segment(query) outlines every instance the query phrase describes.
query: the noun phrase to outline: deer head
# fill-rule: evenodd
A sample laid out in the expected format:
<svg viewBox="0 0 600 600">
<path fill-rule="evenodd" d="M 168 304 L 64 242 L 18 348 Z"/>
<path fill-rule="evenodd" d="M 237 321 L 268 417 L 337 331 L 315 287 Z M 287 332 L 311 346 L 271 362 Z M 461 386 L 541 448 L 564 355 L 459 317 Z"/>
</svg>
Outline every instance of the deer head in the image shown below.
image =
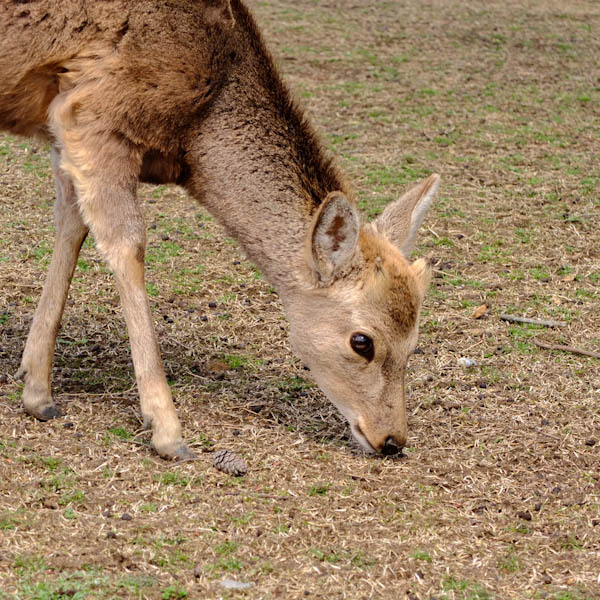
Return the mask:
<svg viewBox="0 0 600 600">
<path fill-rule="evenodd" d="M 307 236 L 303 259 L 306 265 L 301 291 L 284 299 L 289 319 L 292 345 L 329 399 L 349 421 L 354 436 L 364 449 L 389 454 L 396 454 L 407 441 L 407 424 L 404 382 L 407 362 L 417 343 L 420 307 L 430 281 L 430 269 L 425 258 L 410 263 L 408 259 L 418 230 L 439 185 L 439 175 L 432 175 L 385 208 L 382 214 L 371 223 L 361 224 L 356 207 L 340 191 L 329 194 L 315 214 Z"/>
</svg>

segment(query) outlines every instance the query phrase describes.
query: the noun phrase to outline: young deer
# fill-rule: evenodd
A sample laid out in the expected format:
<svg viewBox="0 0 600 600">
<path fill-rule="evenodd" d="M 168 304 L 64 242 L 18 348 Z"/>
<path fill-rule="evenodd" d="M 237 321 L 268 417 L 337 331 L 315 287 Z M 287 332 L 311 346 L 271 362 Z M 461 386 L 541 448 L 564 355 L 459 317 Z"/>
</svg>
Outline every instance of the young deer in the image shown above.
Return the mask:
<svg viewBox="0 0 600 600">
<path fill-rule="evenodd" d="M 56 336 L 80 248 L 90 229 L 104 258 L 114 272 L 129 333 L 142 414 L 153 433 L 152 444 L 161 457 L 181 458 L 189 455 L 164 374 L 144 284 L 145 225 L 135 191 L 139 181 L 180 184 L 222 222 L 277 289 L 289 318 L 292 344 L 322 389 L 349 421 L 353 434 L 365 449 L 393 455 L 405 444 L 407 433 L 404 382 L 407 360 L 416 345 L 420 306 L 430 278 L 427 261 L 408 262 L 414 239 L 439 184 L 434 174 L 387 207 L 373 223 L 362 224 L 346 180 L 327 157 L 301 111 L 290 98 L 247 8 L 238 0 L 103 0 L 35 0 L 25 3 L 14 0 L 0 4 L 0 129 L 50 140 L 57 193 L 55 212 L 57 235 L 51 264 L 25 347 L 18 375 L 24 378 L 23 403 L 28 413 L 44 421 L 60 414 L 51 396 L 50 375 Z"/>
</svg>

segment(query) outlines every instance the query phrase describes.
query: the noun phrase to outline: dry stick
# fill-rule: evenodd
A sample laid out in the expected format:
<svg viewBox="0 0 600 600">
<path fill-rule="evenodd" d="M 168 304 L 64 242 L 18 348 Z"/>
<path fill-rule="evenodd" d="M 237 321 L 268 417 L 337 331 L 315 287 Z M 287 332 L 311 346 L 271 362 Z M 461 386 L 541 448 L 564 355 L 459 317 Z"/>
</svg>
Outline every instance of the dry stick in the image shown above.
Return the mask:
<svg viewBox="0 0 600 600">
<path fill-rule="evenodd" d="M 566 323 L 561 321 L 541 320 L 523 317 L 507 314 L 500 314 L 499 316 L 501 320 L 512 322 L 521 323 L 533 324 L 541 326 L 550 327 L 561 327 L 566 326 Z"/>
<path fill-rule="evenodd" d="M 256 499 L 263 499 L 284 500 L 288 500 L 292 498 L 291 496 L 281 496 L 269 494 L 261 493 L 255 493 L 237 492 L 225 492 L 218 494 L 221 496 L 242 496 L 251 498 Z"/>
<path fill-rule="evenodd" d="M 558 350 L 591 357 L 600 359 L 600 353 L 577 348 L 570 346 L 556 344 L 552 344 L 538 340 L 535 338 L 533 338 L 533 342 L 539 347 L 552 350 Z"/>
</svg>

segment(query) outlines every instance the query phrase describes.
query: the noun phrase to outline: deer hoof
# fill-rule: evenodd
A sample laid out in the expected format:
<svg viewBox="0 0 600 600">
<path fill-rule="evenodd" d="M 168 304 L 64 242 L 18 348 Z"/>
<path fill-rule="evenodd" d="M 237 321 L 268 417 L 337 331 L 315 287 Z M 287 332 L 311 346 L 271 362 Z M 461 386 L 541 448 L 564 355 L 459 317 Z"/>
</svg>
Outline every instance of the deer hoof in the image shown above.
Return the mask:
<svg viewBox="0 0 600 600">
<path fill-rule="evenodd" d="M 175 460 L 180 461 L 188 461 L 195 460 L 197 457 L 187 446 L 184 442 L 178 446 L 175 452 Z"/>
<path fill-rule="evenodd" d="M 163 444 L 159 445 L 153 441 L 152 445 L 155 451 L 163 458 L 168 460 L 183 461 L 192 460 L 196 458 L 194 454 L 190 451 L 185 443 L 181 440 L 174 444 Z"/>
<path fill-rule="evenodd" d="M 63 416 L 63 412 L 59 408 L 59 407 L 55 405 L 51 405 L 43 408 L 41 412 L 40 420 L 44 421 L 53 419 L 58 418 Z"/>
<path fill-rule="evenodd" d="M 26 408 L 27 412 L 34 417 L 41 421 L 47 421 L 53 419 L 58 418 L 63 416 L 63 412 L 54 404 L 48 404 L 33 408 Z"/>
</svg>

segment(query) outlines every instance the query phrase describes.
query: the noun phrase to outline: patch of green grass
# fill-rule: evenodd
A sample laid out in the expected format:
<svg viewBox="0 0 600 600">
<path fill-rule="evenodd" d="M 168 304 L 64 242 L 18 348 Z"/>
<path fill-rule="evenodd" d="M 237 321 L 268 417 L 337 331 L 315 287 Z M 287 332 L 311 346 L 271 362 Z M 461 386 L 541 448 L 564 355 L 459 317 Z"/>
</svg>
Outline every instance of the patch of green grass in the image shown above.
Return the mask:
<svg viewBox="0 0 600 600">
<path fill-rule="evenodd" d="M 190 564 L 191 560 L 187 554 L 179 550 L 155 554 L 149 562 L 152 564 L 162 568 L 180 568 Z"/>
<path fill-rule="evenodd" d="M 388 186 L 404 186 L 416 180 L 424 178 L 429 172 L 428 170 L 413 164 L 408 163 L 396 168 L 383 166 L 373 166 L 365 168 L 366 180 L 366 184 L 376 191 L 383 191 Z"/>
<path fill-rule="evenodd" d="M 597 600 L 597 596 L 593 596 L 585 592 L 581 592 L 578 590 L 565 590 L 557 592 L 552 596 L 550 600 Z"/>
<path fill-rule="evenodd" d="M 325 496 L 329 490 L 331 486 L 330 484 L 315 484 L 310 487 L 308 492 L 309 496 Z"/>
<path fill-rule="evenodd" d="M 584 548 L 584 544 L 574 535 L 571 535 L 566 537 L 561 540 L 559 545 L 561 549 L 566 550 L 576 550 Z"/>
<path fill-rule="evenodd" d="M 162 600 L 180 600 L 188 597 L 188 592 L 184 588 L 177 585 L 173 585 L 166 588 L 162 591 L 161 596 Z"/>
<path fill-rule="evenodd" d="M 208 449 L 212 448 L 213 447 L 215 442 L 206 435 L 202 433 L 199 433 L 192 441 L 192 443 L 197 443 L 201 444 L 203 448 Z"/>
<path fill-rule="evenodd" d="M 510 524 L 507 528 L 507 530 L 514 533 L 518 533 L 522 535 L 527 535 L 532 532 L 531 531 L 529 527 L 524 523 L 520 523 L 516 525 L 512 524 Z"/>
<path fill-rule="evenodd" d="M 249 524 L 256 516 L 255 512 L 249 512 L 240 516 L 232 517 L 231 519 L 231 523 L 239 527 L 242 527 Z"/>
<path fill-rule="evenodd" d="M 157 538 L 154 542 L 154 546 L 157 548 L 161 548 L 165 546 L 174 546 L 182 544 L 186 542 L 186 538 L 180 533 L 177 533 L 175 537 L 161 537 Z"/>
<path fill-rule="evenodd" d="M 361 550 L 352 553 L 350 560 L 352 566 L 357 568 L 364 569 L 371 567 L 376 563 L 376 559 L 368 556 Z"/>
<path fill-rule="evenodd" d="M 546 281 L 550 280 L 550 274 L 547 267 L 538 266 L 530 269 L 529 270 L 530 275 L 535 279 L 539 281 Z"/>
<path fill-rule="evenodd" d="M 489 262 L 492 263 L 503 262 L 507 257 L 511 255 L 512 251 L 503 240 L 497 239 L 490 243 L 485 243 L 481 246 L 477 261 L 485 263 Z"/>
<path fill-rule="evenodd" d="M 286 377 L 282 378 L 277 382 L 277 386 L 281 391 L 290 392 L 297 392 L 302 391 L 313 388 L 314 386 L 313 382 L 308 381 L 301 377 L 296 376 L 294 377 Z"/>
<path fill-rule="evenodd" d="M 45 179 L 49 177 L 50 173 L 50 167 L 49 162 L 46 156 L 37 152 L 30 152 L 22 163 L 23 170 L 36 176 L 41 179 Z"/>
<path fill-rule="evenodd" d="M 153 476 L 155 480 L 166 486 L 171 485 L 185 487 L 190 484 L 190 478 L 179 473 L 175 472 L 170 472 L 168 471 L 161 474 Z"/>
<path fill-rule="evenodd" d="M 103 573 L 102 567 L 90 567 L 68 573 L 61 573 L 57 578 L 49 577 L 45 572 L 48 568 L 45 562 L 41 561 L 33 565 L 33 569 L 25 571 L 20 566 L 21 579 L 20 588 L 14 596 L 15 600 L 65 600 L 69 599 L 84 600 L 91 598 L 111 598 L 122 597 L 123 591 L 141 597 L 143 591 L 156 586 L 156 579 L 145 575 L 139 576 L 127 575 L 115 578 Z"/>
<path fill-rule="evenodd" d="M 149 296 L 156 297 L 159 295 L 159 289 L 157 285 L 153 283 L 149 282 L 146 282 L 146 291 Z"/>
<path fill-rule="evenodd" d="M 451 591 L 455 593 L 455 598 L 462 600 L 492 600 L 492 595 L 483 585 L 466 579 L 462 580 L 449 575 L 443 581 L 442 586 L 444 591 Z"/>
<path fill-rule="evenodd" d="M 206 269 L 204 265 L 197 264 L 192 268 L 184 268 L 176 272 L 173 277 L 174 284 L 172 289 L 173 293 L 181 295 L 186 294 L 194 294 L 203 289 L 205 281 L 205 277 L 204 274 Z"/>
<path fill-rule="evenodd" d="M 74 491 L 63 494 L 59 500 L 59 505 L 64 506 L 71 504 L 81 503 L 85 498 L 85 493 L 81 490 L 74 490 Z"/>
<path fill-rule="evenodd" d="M 274 571 L 274 567 L 272 563 L 269 561 L 265 561 L 261 564 L 260 569 L 261 573 L 266 575 L 271 573 Z"/>
<path fill-rule="evenodd" d="M 48 566 L 43 556 L 35 554 L 36 555 L 20 555 L 16 557 L 13 562 L 13 568 L 20 577 L 28 577 L 41 571 L 48 569 Z"/>
<path fill-rule="evenodd" d="M 258 367 L 263 364 L 265 360 L 245 355 L 226 354 L 222 356 L 222 360 L 229 365 L 231 369 L 248 368 L 254 368 Z"/>
<path fill-rule="evenodd" d="M 311 555 L 321 561 L 327 562 L 331 564 L 334 564 L 341 561 L 341 557 L 340 553 L 333 551 L 324 551 L 313 547 L 310 551 Z"/>
<path fill-rule="evenodd" d="M 15 511 L 9 512 L 10 511 L 5 511 L 0 514 L 0 531 L 15 530 L 16 526 L 22 523 L 21 519 L 15 518 L 19 511 Z"/>
<path fill-rule="evenodd" d="M 600 296 L 598 292 L 594 291 L 579 289 L 575 291 L 575 297 L 579 299 L 589 300 L 590 299 L 596 299 L 600 298 Z"/>
<path fill-rule="evenodd" d="M 281 535 L 285 535 L 289 534 L 290 528 L 288 525 L 281 523 L 275 527 L 275 531 L 276 533 Z"/>
<path fill-rule="evenodd" d="M 146 255 L 146 262 L 150 265 L 154 263 L 166 263 L 171 261 L 175 257 L 179 256 L 183 251 L 182 246 L 175 241 L 167 240 L 168 241 L 163 241 L 157 246 L 149 246 Z"/>
<path fill-rule="evenodd" d="M 349 141 L 352 141 L 358 138 L 358 134 L 348 133 L 342 134 L 332 134 L 329 136 L 329 140 L 332 147 L 336 148 L 340 146 Z"/>
<path fill-rule="evenodd" d="M 218 556 L 227 556 L 233 553 L 238 549 L 239 545 L 236 541 L 227 540 L 217 545 L 213 548 Z"/>
<path fill-rule="evenodd" d="M 71 507 L 67 507 L 64 512 L 63 514 L 66 519 L 70 520 L 74 520 L 78 517 L 74 511 Z"/>
<path fill-rule="evenodd" d="M 134 435 L 122 427 L 108 428 L 108 432 L 115 437 L 122 440 L 130 440 Z"/>
<path fill-rule="evenodd" d="M 514 544 L 510 544 L 507 549 L 506 554 L 498 560 L 498 568 L 507 573 L 512 573 L 520 571 L 523 567 L 522 561 L 520 559 L 516 554 L 516 550 Z"/>
<path fill-rule="evenodd" d="M 82 258 L 78 258 L 77 263 L 77 268 L 82 272 L 87 272 L 91 270 L 92 266 L 88 261 Z"/>
<path fill-rule="evenodd" d="M 152 197 L 156 199 L 161 198 L 167 190 L 167 186 L 163 185 L 158 185 L 153 189 L 152 193 Z"/>
<path fill-rule="evenodd" d="M 234 555 L 239 546 L 237 542 L 229 540 L 224 541 L 213 548 L 218 558 L 214 563 L 210 563 L 206 565 L 206 570 L 211 577 L 215 577 L 224 572 L 236 572 L 241 571 L 243 567 L 243 563 L 236 557 Z"/>
<path fill-rule="evenodd" d="M 42 467 L 46 469 L 51 472 L 54 472 L 61 464 L 61 459 L 54 457 L 46 457 L 35 454 L 19 457 L 19 461 L 26 464 L 30 464 Z"/>
<path fill-rule="evenodd" d="M 53 249 L 44 241 L 40 241 L 33 250 L 32 253 L 37 262 L 43 265 L 49 264 L 52 255 Z"/>
<path fill-rule="evenodd" d="M 0 157 L 4 158 L 3 162 L 8 163 L 6 162 L 11 161 L 17 157 L 11 147 L 8 144 L 2 143 L 0 145 Z"/>
<path fill-rule="evenodd" d="M 517 228 L 515 231 L 515 236 L 518 242 L 525 244 L 530 244 L 532 237 L 532 232 L 523 228 Z"/>
<path fill-rule="evenodd" d="M 426 551 L 415 551 L 411 556 L 417 560 L 419 560 L 427 562 L 431 562 L 432 560 L 431 555 Z"/>
<path fill-rule="evenodd" d="M 451 247 L 449 248 L 454 247 L 454 244 L 452 240 L 445 236 L 441 236 L 443 237 L 438 237 L 433 239 L 433 242 L 434 246 Z"/>
<path fill-rule="evenodd" d="M 41 482 L 41 487 L 49 491 L 56 492 L 73 488 L 75 484 L 75 479 L 73 475 L 73 470 L 67 467 L 60 472 L 57 473 L 52 477 Z"/>
</svg>

